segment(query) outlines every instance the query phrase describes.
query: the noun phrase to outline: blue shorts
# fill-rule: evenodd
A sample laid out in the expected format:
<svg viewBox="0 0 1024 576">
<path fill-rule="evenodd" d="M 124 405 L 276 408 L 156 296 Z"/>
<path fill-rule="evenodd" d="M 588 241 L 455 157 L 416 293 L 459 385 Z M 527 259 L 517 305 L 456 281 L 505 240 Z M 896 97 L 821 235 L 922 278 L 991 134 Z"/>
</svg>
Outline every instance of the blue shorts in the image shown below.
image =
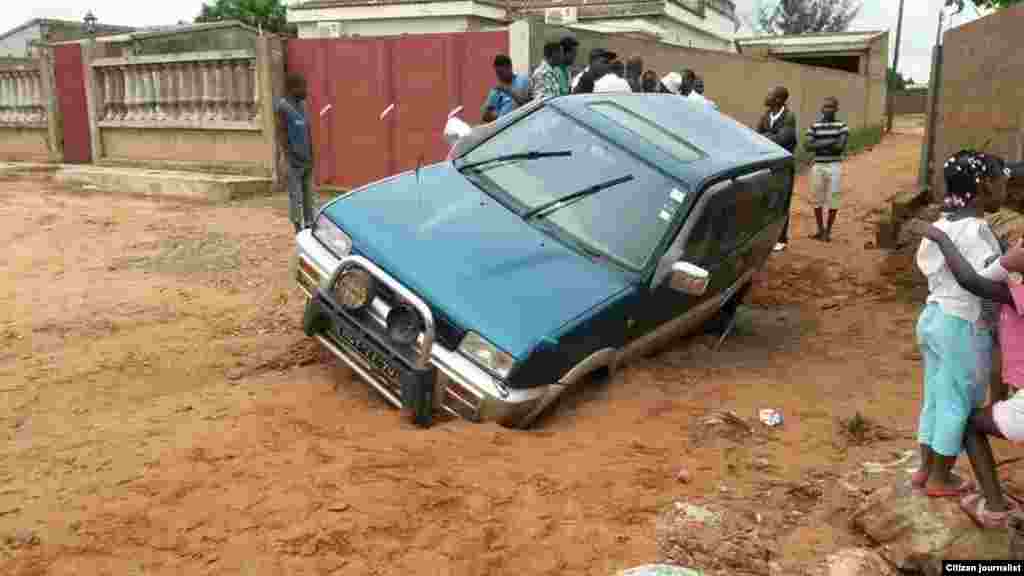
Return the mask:
<svg viewBox="0 0 1024 576">
<path fill-rule="evenodd" d="M 917 324 L 917 336 L 924 362 L 924 396 L 919 422 L 918 441 L 942 456 L 955 456 L 960 453 L 967 420 L 973 410 L 984 402 L 989 376 L 991 372 L 992 332 L 958 317 L 945 314 L 937 303 L 929 303 L 921 314 Z"/>
</svg>

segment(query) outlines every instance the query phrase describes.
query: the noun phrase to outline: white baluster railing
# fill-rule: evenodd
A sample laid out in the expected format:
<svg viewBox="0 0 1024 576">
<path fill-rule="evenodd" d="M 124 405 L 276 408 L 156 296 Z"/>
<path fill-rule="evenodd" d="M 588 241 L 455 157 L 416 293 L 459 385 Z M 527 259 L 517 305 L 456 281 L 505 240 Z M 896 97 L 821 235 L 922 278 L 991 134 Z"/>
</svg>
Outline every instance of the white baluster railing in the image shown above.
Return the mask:
<svg viewBox="0 0 1024 576">
<path fill-rule="evenodd" d="M 16 125 L 37 126 L 46 122 L 47 118 L 46 102 L 47 97 L 43 92 L 42 78 L 38 68 L 25 65 L 8 68 L 0 67 L 0 124 L 7 125 Z"/>
<path fill-rule="evenodd" d="M 256 56 L 250 50 L 194 53 L 97 59 L 92 62 L 96 82 L 97 106 L 100 127 L 231 129 L 260 130 L 258 91 L 255 80 Z M 7 94 L 4 85 L 0 85 L 0 95 Z"/>
</svg>

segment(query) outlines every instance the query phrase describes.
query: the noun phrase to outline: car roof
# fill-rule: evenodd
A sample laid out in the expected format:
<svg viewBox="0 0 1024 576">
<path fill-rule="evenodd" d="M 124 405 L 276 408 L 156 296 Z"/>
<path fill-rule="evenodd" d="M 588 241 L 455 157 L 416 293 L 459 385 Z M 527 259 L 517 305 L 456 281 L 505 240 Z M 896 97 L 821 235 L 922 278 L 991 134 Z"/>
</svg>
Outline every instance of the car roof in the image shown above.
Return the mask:
<svg viewBox="0 0 1024 576">
<path fill-rule="evenodd" d="M 546 103 L 590 126 L 618 144 L 656 162 L 660 168 L 694 188 L 699 188 L 706 181 L 726 177 L 751 166 L 777 162 L 792 157 L 785 149 L 733 119 L 709 107 L 673 94 L 623 93 L 603 93 L 567 96 L 550 99 Z M 622 127 L 592 108 L 592 104 L 603 102 L 615 104 L 653 123 L 703 152 L 704 157 L 694 161 L 687 161 L 666 153 L 639 135 Z"/>
</svg>

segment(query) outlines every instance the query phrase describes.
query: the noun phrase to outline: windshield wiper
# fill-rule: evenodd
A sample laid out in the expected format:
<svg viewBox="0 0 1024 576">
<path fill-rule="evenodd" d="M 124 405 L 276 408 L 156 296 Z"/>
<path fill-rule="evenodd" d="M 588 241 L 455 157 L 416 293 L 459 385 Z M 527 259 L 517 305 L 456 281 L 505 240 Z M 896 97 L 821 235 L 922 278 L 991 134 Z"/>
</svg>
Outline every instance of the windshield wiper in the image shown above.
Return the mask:
<svg viewBox="0 0 1024 576">
<path fill-rule="evenodd" d="M 459 167 L 459 171 L 497 162 L 517 160 L 529 160 L 552 157 L 567 157 L 572 155 L 572 150 L 565 150 L 561 151 L 551 151 L 547 152 L 539 151 L 530 151 L 518 153 L 501 155 L 487 159 L 463 164 Z"/>
<path fill-rule="evenodd" d="M 633 180 L 634 176 L 631 174 L 590 186 L 581 190 L 558 198 L 540 205 L 526 212 L 522 217 L 527 221 L 550 213 L 572 204 L 584 198 L 620 184 Z"/>
</svg>

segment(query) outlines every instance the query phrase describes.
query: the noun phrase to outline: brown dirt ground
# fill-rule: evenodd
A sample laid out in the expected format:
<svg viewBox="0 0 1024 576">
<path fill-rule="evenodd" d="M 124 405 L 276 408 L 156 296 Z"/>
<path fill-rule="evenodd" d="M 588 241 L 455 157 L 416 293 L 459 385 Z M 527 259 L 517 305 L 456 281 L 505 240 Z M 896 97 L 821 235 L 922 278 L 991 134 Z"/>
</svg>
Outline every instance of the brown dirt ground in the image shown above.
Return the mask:
<svg viewBox="0 0 1024 576">
<path fill-rule="evenodd" d="M 510 574 L 604 575 L 656 559 L 655 519 L 673 501 L 715 502 L 766 523 L 756 548 L 775 550 L 776 572 L 798 574 L 836 548 L 859 542 L 847 529 L 846 516 L 860 491 L 892 480 L 894 473 L 864 474 L 863 461 L 891 462 L 912 447 L 920 386 L 919 356 L 911 334 L 920 302 L 906 292 L 910 281 L 879 272 L 886 254 L 868 247 L 886 199 L 915 180 L 920 135 L 902 133 L 849 162 L 837 237 L 831 246 L 805 239 L 813 226 L 806 177 L 799 179 L 791 250 L 773 258 L 759 279 L 737 333 L 715 352 L 706 337 L 693 338 L 566 398 L 536 431 L 520 432 L 455 420 L 418 431 L 300 333 L 302 295 L 288 275 L 292 237 L 280 197 L 210 207 L 57 188 L 38 179 L 0 182 L 0 370 L 0 429 L 7 439 L 0 451 L 0 574 Z M 753 424 L 753 433 L 736 434 L 700 423 L 715 410 L 730 410 Z M 862 410 L 878 427 L 861 443 L 847 441 L 838 422 Z M 770 431 L 756 422 L 758 408 L 780 408 L 786 424 Z M 676 481 L 680 466 L 690 470 L 692 483 Z"/>
</svg>

